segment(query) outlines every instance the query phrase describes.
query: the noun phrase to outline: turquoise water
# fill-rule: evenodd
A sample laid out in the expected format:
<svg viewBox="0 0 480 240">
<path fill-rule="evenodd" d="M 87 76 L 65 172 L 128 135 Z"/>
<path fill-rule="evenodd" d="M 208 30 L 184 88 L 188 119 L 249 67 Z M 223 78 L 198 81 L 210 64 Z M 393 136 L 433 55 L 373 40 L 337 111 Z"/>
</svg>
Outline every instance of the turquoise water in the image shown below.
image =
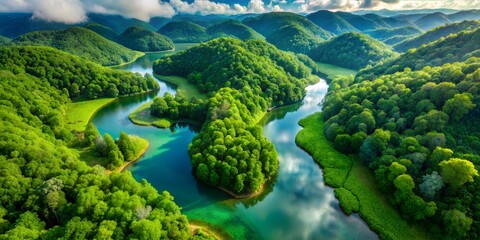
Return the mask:
<svg viewBox="0 0 480 240">
<path fill-rule="evenodd" d="M 295 145 L 295 136 L 301 128 L 296 124 L 299 120 L 321 109 L 319 105 L 327 90 L 327 84 L 323 81 L 307 88 L 307 95 L 303 103 L 277 109 L 266 115 L 262 122 L 265 136 L 273 142 L 279 154 L 280 166 L 277 180 L 266 187 L 264 194 L 253 199 L 241 200 L 230 199 L 228 195 L 217 189 L 206 185 L 198 181 L 193 177 L 191 165 L 187 153 L 188 145 L 198 130 L 198 126 L 178 125 L 170 129 L 158 129 L 153 127 L 137 126 L 128 121 L 128 114 L 144 103 L 165 92 L 175 93 L 175 87 L 161 82 L 161 90 L 157 93 L 119 99 L 97 113 L 92 120 L 101 133 L 108 132 L 115 137 L 122 131 L 145 138 L 150 142 L 150 147 L 142 159 L 128 168 L 137 180 L 146 179 L 160 191 L 169 191 L 174 197 L 177 204 L 182 207 L 182 211 L 190 219 L 198 219 L 220 227 L 225 230 L 236 239 L 377 239 L 378 237 L 357 215 L 345 216 L 342 212 L 331 188 L 325 186 L 321 170 L 311 157 Z M 133 63 L 118 68 L 141 73 L 151 73 L 153 61 L 166 53 L 156 53 L 146 55 Z M 190 44 L 177 45 L 177 51 L 184 49 Z"/>
</svg>

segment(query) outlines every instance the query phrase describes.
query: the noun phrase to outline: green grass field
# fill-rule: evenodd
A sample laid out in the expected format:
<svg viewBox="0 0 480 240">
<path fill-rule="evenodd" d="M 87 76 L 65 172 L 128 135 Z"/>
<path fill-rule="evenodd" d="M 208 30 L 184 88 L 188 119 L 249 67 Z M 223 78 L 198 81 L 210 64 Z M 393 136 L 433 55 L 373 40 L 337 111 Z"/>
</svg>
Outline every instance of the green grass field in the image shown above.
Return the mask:
<svg viewBox="0 0 480 240">
<path fill-rule="evenodd" d="M 67 107 L 65 117 L 65 123 L 67 124 L 67 128 L 78 131 L 84 131 L 85 127 L 88 123 L 91 117 L 100 109 L 104 106 L 111 102 L 115 100 L 115 98 L 101 98 L 103 99 L 89 100 L 70 103 Z"/>
<path fill-rule="evenodd" d="M 429 239 L 429 233 L 423 228 L 419 224 L 415 225 L 409 223 L 399 215 L 399 212 L 394 209 L 385 198 L 378 188 L 372 173 L 366 166 L 362 165 L 354 155 L 349 156 L 338 152 L 326 138 L 323 133 L 324 122 L 321 119 L 321 113 L 316 113 L 298 122 L 303 128 L 296 137 L 296 144 L 309 153 L 317 163 L 321 166 L 324 171 L 325 181 L 326 184 L 335 188 L 336 195 L 341 202 L 340 204 L 346 213 L 359 209 L 360 216 L 367 222 L 371 229 L 378 233 L 381 239 Z"/>
<path fill-rule="evenodd" d="M 323 63 L 317 62 L 317 66 L 319 67 L 320 72 L 326 76 L 327 78 L 331 80 L 338 76 L 355 75 L 356 75 L 357 71 L 350 69 L 345 68 L 334 65 Z"/>
<path fill-rule="evenodd" d="M 171 83 L 177 86 L 177 91 L 183 91 L 185 95 L 188 99 L 194 96 L 203 100 L 207 100 L 207 94 L 203 93 L 201 93 L 195 85 L 190 83 L 186 78 L 177 76 L 166 76 L 155 74 L 154 74 L 156 78 L 166 82 Z"/>
</svg>

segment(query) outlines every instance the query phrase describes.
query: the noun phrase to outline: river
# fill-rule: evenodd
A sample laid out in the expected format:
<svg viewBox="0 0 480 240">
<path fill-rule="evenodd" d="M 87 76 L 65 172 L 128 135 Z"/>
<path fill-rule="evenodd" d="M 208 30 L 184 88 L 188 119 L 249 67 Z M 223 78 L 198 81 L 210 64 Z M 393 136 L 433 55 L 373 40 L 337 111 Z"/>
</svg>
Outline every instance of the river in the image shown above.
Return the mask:
<svg viewBox="0 0 480 240">
<path fill-rule="evenodd" d="M 126 116 L 144 103 L 166 92 L 175 93 L 175 86 L 160 81 L 161 88 L 160 92 L 118 99 L 96 113 L 92 120 L 102 134 L 106 132 L 117 138 L 121 130 L 147 139 L 150 143 L 150 147 L 140 161 L 133 164 L 128 168 L 137 180 L 146 179 L 161 192 L 165 190 L 173 195 L 177 204 L 182 207 L 182 211 L 188 218 L 204 221 L 222 228 L 236 239 L 377 239 L 378 237 L 357 214 L 345 216 L 341 210 L 338 201 L 334 196 L 332 188 L 325 186 L 321 169 L 308 154 L 295 145 L 295 136 L 301 128 L 297 124 L 299 120 L 313 113 L 321 110 L 319 104 L 325 95 L 328 87 L 324 80 L 307 88 L 307 94 L 302 103 L 277 109 L 267 114 L 261 122 L 264 134 L 275 146 L 279 155 L 280 165 L 278 177 L 275 182 L 266 187 L 264 194 L 253 199 L 241 200 L 231 199 L 228 195 L 217 189 L 204 184 L 193 177 L 191 164 L 187 153 L 188 145 L 198 130 L 198 126 L 178 125 L 170 129 L 160 129 L 132 124 Z M 150 53 L 129 64 L 117 68 L 130 71 L 151 74 L 153 61 L 168 53 Z M 191 44 L 177 44 L 176 52 L 187 48 Z"/>
</svg>

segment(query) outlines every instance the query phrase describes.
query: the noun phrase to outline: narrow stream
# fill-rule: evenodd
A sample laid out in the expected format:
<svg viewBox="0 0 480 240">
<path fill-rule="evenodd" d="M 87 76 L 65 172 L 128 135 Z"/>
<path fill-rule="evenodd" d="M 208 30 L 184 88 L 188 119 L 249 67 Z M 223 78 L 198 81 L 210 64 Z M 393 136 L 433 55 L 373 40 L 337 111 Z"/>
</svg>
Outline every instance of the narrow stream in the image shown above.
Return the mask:
<svg viewBox="0 0 480 240">
<path fill-rule="evenodd" d="M 178 125 L 171 129 L 162 129 L 134 125 L 128 119 L 128 114 L 144 103 L 166 92 L 175 93 L 175 87 L 160 81 L 161 92 L 119 99 L 98 112 L 92 120 L 102 134 L 107 132 L 116 138 L 121 131 L 140 136 L 150 141 L 150 147 L 142 159 L 128 168 L 137 180 L 146 179 L 161 192 L 165 190 L 173 195 L 177 204 L 182 207 L 182 211 L 190 219 L 198 219 L 221 227 L 236 239 L 377 239 L 378 237 L 357 215 L 345 216 L 342 212 L 331 188 L 324 185 L 322 171 L 309 155 L 295 145 L 295 136 L 301 128 L 297 124 L 300 119 L 320 110 L 319 104 L 325 95 L 328 87 L 324 80 L 307 88 L 307 95 L 302 103 L 277 109 L 266 115 L 262 122 L 264 134 L 275 146 L 279 154 L 280 166 L 278 177 L 274 183 L 267 187 L 265 193 L 253 199 L 241 200 L 231 199 L 223 192 L 198 181 L 193 177 L 191 164 L 187 153 L 188 145 L 199 128 L 187 125 Z M 152 62 L 167 53 L 151 53 L 130 64 L 118 68 L 130 71 L 143 73 L 152 73 Z M 192 44 L 177 44 L 176 52 L 186 48 Z"/>
</svg>

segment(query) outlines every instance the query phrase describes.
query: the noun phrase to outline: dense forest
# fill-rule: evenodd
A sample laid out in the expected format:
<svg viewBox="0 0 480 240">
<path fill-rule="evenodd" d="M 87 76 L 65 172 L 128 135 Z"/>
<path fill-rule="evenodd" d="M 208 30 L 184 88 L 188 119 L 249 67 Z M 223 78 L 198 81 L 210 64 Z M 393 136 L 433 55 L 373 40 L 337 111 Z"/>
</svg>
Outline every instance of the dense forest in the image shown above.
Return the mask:
<svg viewBox="0 0 480 240">
<path fill-rule="evenodd" d="M 205 41 L 209 38 L 206 33 L 206 28 L 194 23 L 186 21 L 173 21 L 168 23 L 158 30 L 158 33 L 162 34 L 169 37 L 175 42 L 181 43 L 200 42 Z"/>
<path fill-rule="evenodd" d="M 291 53 L 286 53 L 263 41 L 252 40 L 242 41 L 231 38 L 220 38 L 191 48 L 183 52 L 168 56 L 156 61 L 154 65 L 154 70 L 156 74 L 185 76 L 203 91 L 209 91 L 211 97 L 205 102 L 193 98 L 188 100 L 180 94 L 174 98 L 168 94 L 161 98 L 156 98 L 151 107 L 152 115 L 174 119 L 191 118 L 204 121 L 202 129 L 189 146 L 189 152 L 196 175 L 199 179 L 212 185 L 221 187 L 237 195 L 248 195 L 259 191 L 265 182 L 272 180 L 278 170 L 278 161 L 276 152 L 272 144 L 262 134 L 261 128 L 256 125 L 259 119 L 266 111 L 269 106 L 287 104 L 300 101 L 304 97 L 306 84 L 312 82 L 311 69 Z M 302 60 L 309 64 L 308 57 L 303 55 Z"/>
<path fill-rule="evenodd" d="M 398 55 L 392 51 L 390 47 L 383 43 L 366 35 L 359 33 L 347 33 L 322 43 L 312 50 L 309 55 L 313 60 L 353 69 L 360 69 L 370 65 L 374 65 L 379 62 L 384 61 Z"/>
<path fill-rule="evenodd" d="M 37 45 L 54 47 L 58 49 L 84 58 L 91 61 L 107 66 L 116 65 L 131 61 L 136 57 L 138 53 L 109 40 L 90 30 L 79 27 L 74 27 L 64 30 L 31 32 L 23 35 L 13 40 L 10 44 L 19 45 Z"/>
<path fill-rule="evenodd" d="M 332 12 L 325 10 L 319 10 L 319 11 L 306 15 L 308 19 L 320 27 L 335 34 L 340 35 L 344 33 L 353 32 L 358 32 L 360 31 L 344 19 L 334 12 Z"/>
<path fill-rule="evenodd" d="M 480 27 L 480 21 L 462 21 L 464 22 L 449 24 L 435 28 L 419 36 L 408 39 L 395 45 L 394 49 L 399 52 L 405 52 L 412 48 L 420 48 L 423 44 L 427 44 L 443 37 L 446 37 L 451 34 L 458 33 L 465 30 L 472 30 Z"/>
<path fill-rule="evenodd" d="M 56 50 L 43 47 L 1 47 L 0 92 L 0 187 L 1 191 L 0 204 L 0 239 L 173 239 L 186 239 L 191 236 L 186 217 L 180 213 L 180 209 L 173 201 L 173 197 L 166 192 L 160 193 L 146 181 L 137 182 L 129 172 L 108 174 L 101 166 L 89 167 L 79 159 L 77 150 L 69 147 L 76 137 L 66 129 L 63 120 L 66 104 L 70 102 L 68 91 L 64 90 L 71 83 L 78 83 L 80 89 L 86 89 L 89 83 L 101 83 L 105 81 L 120 89 L 123 84 L 130 84 L 138 93 L 143 78 L 134 74 L 108 69 Z M 129 144 L 125 135 L 115 143 L 107 134 L 105 140 L 106 149 L 120 155 L 119 150 L 128 159 Z M 124 78 L 126 82 L 118 83 Z"/>
<path fill-rule="evenodd" d="M 144 76 L 127 72 L 109 69 L 83 59 L 49 47 L 31 46 L 13 46 L 9 47 L 0 47 L 0 69 L 10 71 L 16 74 L 25 73 L 47 82 L 67 96 L 74 98 L 79 97 L 84 97 L 89 99 L 93 99 L 101 97 L 115 97 L 138 93 L 156 89 L 160 89 L 158 83 L 149 75 Z"/>
<path fill-rule="evenodd" d="M 445 38 L 441 38 L 438 40 L 423 46 L 417 49 L 412 49 L 398 57 L 390 60 L 378 65 L 373 68 L 368 68 L 364 69 L 357 74 L 357 79 L 369 79 L 371 80 L 382 74 L 390 74 L 399 71 L 403 71 L 404 68 L 409 68 L 413 70 L 419 70 L 427 66 L 439 66 L 448 63 L 463 61 L 473 56 L 480 56 L 479 41 L 480 43 L 480 28 L 469 31 L 463 31 L 457 34 L 452 34 Z"/>
<path fill-rule="evenodd" d="M 298 53 L 302 53 L 307 54 L 321 42 L 323 41 L 323 39 L 309 33 L 303 28 L 298 25 L 292 24 L 280 28 L 276 30 L 268 36 L 267 41 L 273 44 L 280 49 L 287 51 L 290 51 Z M 285 37 L 288 36 L 288 38 Z"/>
<path fill-rule="evenodd" d="M 478 172 L 475 168 L 480 162 L 478 151 L 479 130 L 475 119 L 479 112 L 478 81 L 480 74 L 480 59 L 472 58 L 466 61 L 448 64 L 438 67 L 428 67 L 415 71 L 409 69 L 390 75 L 383 75 L 373 80 L 356 81 L 351 77 L 340 78 L 333 81 L 329 89 L 329 93 L 324 101 L 323 118 L 325 122 L 325 136 L 332 141 L 338 150 L 348 153 L 359 153 L 361 160 L 372 169 L 381 187 L 389 196 L 390 201 L 397 206 L 405 217 L 414 221 L 435 223 L 435 231 L 442 231 L 448 236 L 455 239 L 462 238 L 477 239 L 480 226 L 480 214 L 476 206 L 478 195 Z"/>
<path fill-rule="evenodd" d="M 235 20 L 228 20 L 223 22 L 215 24 L 207 28 L 207 34 L 209 35 L 209 39 L 212 39 L 222 37 L 234 37 L 242 40 L 251 39 L 264 39 L 266 38 L 251 28 L 240 22 Z"/>
<path fill-rule="evenodd" d="M 107 39 L 116 42 L 118 41 L 118 34 L 112 29 L 103 25 L 93 22 L 89 22 L 82 27 L 93 31 Z"/>
<path fill-rule="evenodd" d="M 138 27 L 130 27 L 123 32 L 118 38 L 118 41 L 123 45 L 131 49 L 132 49 L 144 52 L 152 52 L 170 50 L 174 49 L 174 45 L 172 40 L 165 36 L 158 33 L 154 32 Z"/>
<path fill-rule="evenodd" d="M 392 38 L 392 37 L 396 37 L 401 36 L 402 38 L 406 38 L 421 34 L 423 32 L 422 31 L 415 27 L 411 26 L 405 26 L 407 27 L 391 28 L 392 29 L 386 28 L 382 28 L 374 30 L 366 31 L 364 33 L 376 39 L 383 41 L 385 41 Z"/>
<path fill-rule="evenodd" d="M 7 43 L 11 41 L 12 40 L 8 38 L 0 35 L 0 45 L 6 44 Z"/>
</svg>

